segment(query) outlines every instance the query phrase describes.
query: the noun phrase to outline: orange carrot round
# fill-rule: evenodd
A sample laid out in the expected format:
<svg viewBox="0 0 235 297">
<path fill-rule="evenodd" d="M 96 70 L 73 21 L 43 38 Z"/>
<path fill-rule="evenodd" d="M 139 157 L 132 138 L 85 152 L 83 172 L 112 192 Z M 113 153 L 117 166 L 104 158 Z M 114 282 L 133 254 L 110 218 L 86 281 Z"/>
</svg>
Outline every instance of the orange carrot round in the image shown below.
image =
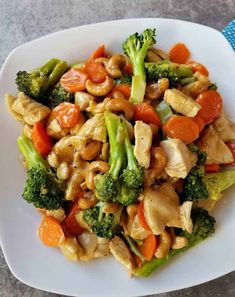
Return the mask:
<svg viewBox="0 0 235 297">
<path fill-rule="evenodd" d="M 169 52 L 169 57 L 171 62 L 182 64 L 186 63 L 190 56 L 190 52 L 189 50 L 184 43 L 176 43 L 178 44 L 173 45 Z"/>
<path fill-rule="evenodd" d="M 131 63 L 127 63 L 123 68 L 122 70 L 124 74 L 131 75 L 132 75 L 133 71 L 132 72 L 132 67 Z"/>
<path fill-rule="evenodd" d="M 75 126 L 78 123 L 80 116 L 81 115 L 79 106 L 68 102 L 63 102 L 54 108 L 52 112 L 53 112 L 54 117 L 58 120 L 61 127 L 64 128 L 71 128 Z"/>
<path fill-rule="evenodd" d="M 136 120 L 140 120 L 147 124 L 154 124 L 158 126 L 159 127 L 161 126 L 161 122 L 159 117 L 156 111 L 150 104 L 146 103 L 137 103 L 139 104 L 134 104 L 134 119 Z"/>
<path fill-rule="evenodd" d="M 143 201 L 141 201 L 138 207 L 138 219 L 141 226 L 146 230 L 151 230 L 145 218 L 144 211 L 144 205 Z"/>
<path fill-rule="evenodd" d="M 209 72 L 206 67 L 202 64 L 195 61 L 190 61 L 186 63 L 189 64 L 191 66 L 192 70 L 194 73 L 198 71 L 199 72 L 207 76 L 209 75 Z"/>
<path fill-rule="evenodd" d="M 163 127 L 164 132 L 168 137 L 180 139 L 186 143 L 190 143 L 196 140 L 199 136 L 199 130 L 198 126 L 191 118 L 184 116 L 172 116 L 165 124 Z"/>
<path fill-rule="evenodd" d="M 204 121 L 207 124 L 211 123 L 216 117 L 218 117 L 221 112 L 222 108 L 222 99 L 220 95 L 217 91 L 213 90 L 203 91 L 197 98 L 196 101 L 200 104 L 201 108 L 198 113 L 198 114 Z"/>
<path fill-rule="evenodd" d="M 197 114 L 197 115 L 191 118 L 198 126 L 199 130 L 199 132 L 201 132 L 205 126 L 205 123 L 203 119 Z"/>
<path fill-rule="evenodd" d="M 47 156 L 50 152 L 53 146 L 53 144 L 52 140 L 48 135 L 46 132 L 46 130 L 41 122 L 37 122 L 39 123 L 34 124 L 32 131 L 32 141 L 38 153 L 43 156 Z"/>
<path fill-rule="evenodd" d="M 63 241 L 65 237 L 64 234 L 63 229 L 59 222 L 55 219 L 49 216 L 44 216 L 44 217 L 39 227 L 38 233 L 39 237 L 45 245 L 52 247 L 58 247 Z"/>
<path fill-rule="evenodd" d="M 101 44 L 90 56 L 88 60 L 89 61 L 95 61 L 97 58 L 102 57 L 107 57 L 107 54 L 105 49 L 105 45 L 103 44 Z"/>
<path fill-rule="evenodd" d="M 122 93 L 125 97 L 127 99 L 129 99 L 131 92 L 131 86 L 127 84 L 117 84 L 119 85 L 115 85 L 111 92 L 111 97 L 112 95 L 112 94 L 114 91 L 118 91 Z"/>
<path fill-rule="evenodd" d="M 154 255 L 155 252 L 157 247 L 157 238 L 154 234 L 150 234 L 148 237 L 143 240 L 143 244 L 139 246 L 138 247 L 139 251 L 141 252 L 144 257 L 146 261 L 150 261 Z"/>
<path fill-rule="evenodd" d="M 103 67 L 101 63 L 95 62 L 90 62 L 92 61 L 85 63 L 85 67 L 84 69 L 85 71 L 93 82 L 98 83 L 100 83 L 104 81 L 107 75 L 107 74 L 104 67 Z"/>
<path fill-rule="evenodd" d="M 87 74 L 84 70 L 80 69 L 74 69 L 72 68 L 61 77 L 60 82 L 62 86 L 67 92 L 74 93 L 78 91 L 82 91 L 86 89 L 85 84 L 86 80 L 88 79 L 88 75 Z"/>
</svg>

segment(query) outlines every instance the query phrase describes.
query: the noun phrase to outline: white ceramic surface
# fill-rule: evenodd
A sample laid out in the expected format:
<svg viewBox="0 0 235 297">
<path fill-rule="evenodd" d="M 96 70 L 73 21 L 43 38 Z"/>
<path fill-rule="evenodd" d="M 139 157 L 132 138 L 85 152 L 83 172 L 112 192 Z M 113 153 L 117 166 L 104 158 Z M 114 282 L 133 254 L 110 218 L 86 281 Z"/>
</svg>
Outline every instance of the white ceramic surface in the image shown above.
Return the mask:
<svg viewBox="0 0 235 297">
<path fill-rule="evenodd" d="M 0 132 L 1 145 L 0 146 L 0 235 L 1 245 L 8 264 L 13 274 L 21 281 L 31 286 L 56 293 L 78 296 L 110 296 L 114 297 L 137 296 L 164 292 L 192 286 L 215 278 L 234 270 L 235 264 L 235 237 L 234 233 L 235 219 L 235 210 L 234 187 L 227 191 L 224 198 L 219 204 L 214 214 L 217 221 L 215 236 L 181 256 L 176 257 L 173 261 L 153 274 L 147 279 L 129 278 L 119 263 L 110 257 L 85 263 L 72 263 L 67 261 L 59 250 L 46 247 L 38 240 L 36 232 L 41 216 L 21 198 L 22 191 L 25 179 L 25 173 L 19 161 L 19 153 L 16 146 L 16 140 L 22 130 L 21 126 L 8 113 L 3 99 L 6 92 L 16 94 L 16 88 L 14 82 L 16 72 L 24 69 L 31 70 L 54 56 L 72 62 L 85 59 L 100 43 L 105 43 L 110 52 L 120 52 L 123 40 L 131 33 L 153 27 L 157 28 L 157 43 L 160 48 L 167 50 L 176 42 L 185 42 L 192 53 L 192 58 L 206 65 L 209 70 L 212 82 L 216 82 L 223 97 L 225 109 L 231 119 L 235 121 L 235 90 L 234 77 L 235 61 L 232 49 L 221 33 L 211 28 L 197 24 L 177 20 L 165 19 L 131 19 L 94 24 L 65 30 L 35 40 L 21 46 L 12 51 L 3 66 L 0 76 L 0 104 L 1 110 L 0 121 L 1 125 Z"/>
</svg>

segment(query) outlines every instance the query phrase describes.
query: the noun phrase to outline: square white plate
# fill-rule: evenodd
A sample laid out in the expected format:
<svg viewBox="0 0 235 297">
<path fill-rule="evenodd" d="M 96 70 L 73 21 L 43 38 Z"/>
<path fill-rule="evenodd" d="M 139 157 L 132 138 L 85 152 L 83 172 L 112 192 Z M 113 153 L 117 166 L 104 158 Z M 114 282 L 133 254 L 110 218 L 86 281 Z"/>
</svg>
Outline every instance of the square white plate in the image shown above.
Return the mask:
<svg viewBox="0 0 235 297">
<path fill-rule="evenodd" d="M 25 179 L 25 173 L 19 161 L 19 154 L 16 144 L 17 138 L 21 132 L 20 124 L 13 119 L 8 112 L 3 99 L 6 92 L 16 94 L 16 89 L 14 81 L 17 71 L 33 69 L 54 56 L 71 62 L 86 59 L 93 50 L 101 43 L 105 43 L 109 51 L 120 52 L 122 43 L 128 35 L 136 31 L 140 32 L 146 28 L 157 28 L 157 45 L 161 48 L 167 50 L 176 42 L 185 42 L 192 54 L 192 58 L 206 65 L 209 70 L 212 82 L 216 82 L 223 97 L 225 109 L 232 120 L 235 120 L 235 90 L 234 77 L 235 61 L 232 49 L 221 33 L 211 28 L 197 24 L 177 20 L 165 19 L 130 19 L 94 24 L 70 29 L 52 34 L 27 43 L 13 50 L 6 60 L 0 75 L 1 120 L 0 137 L 1 141 L 0 154 L 0 231 L 1 245 L 8 264 L 13 274 L 20 280 L 30 286 L 57 293 L 78 296 L 137 296 L 164 292 L 192 286 L 215 278 L 234 270 L 235 264 L 235 237 L 234 233 L 235 219 L 235 210 L 234 187 L 227 191 L 224 199 L 219 204 L 215 213 L 217 223 L 215 236 L 181 256 L 177 257 L 167 265 L 154 273 L 147 279 L 130 278 L 120 265 L 111 257 L 84 263 L 69 263 L 58 250 L 46 247 L 39 240 L 35 234 L 40 220 L 39 214 L 21 198 L 22 191 Z"/>
</svg>

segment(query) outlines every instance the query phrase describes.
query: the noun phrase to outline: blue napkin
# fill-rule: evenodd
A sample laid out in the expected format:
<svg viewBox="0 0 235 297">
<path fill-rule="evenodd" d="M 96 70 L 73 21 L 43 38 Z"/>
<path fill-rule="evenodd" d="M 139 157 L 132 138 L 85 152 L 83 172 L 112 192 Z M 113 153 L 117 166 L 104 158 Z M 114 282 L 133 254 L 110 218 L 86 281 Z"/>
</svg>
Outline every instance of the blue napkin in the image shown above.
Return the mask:
<svg viewBox="0 0 235 297">
<path fill-rule="evenodd" d="M 222 31 L 223 35 L 224 35 L 231 45 L 234 51 L 235 51 L 235 19 L 229 23 Z"/>
</svg>

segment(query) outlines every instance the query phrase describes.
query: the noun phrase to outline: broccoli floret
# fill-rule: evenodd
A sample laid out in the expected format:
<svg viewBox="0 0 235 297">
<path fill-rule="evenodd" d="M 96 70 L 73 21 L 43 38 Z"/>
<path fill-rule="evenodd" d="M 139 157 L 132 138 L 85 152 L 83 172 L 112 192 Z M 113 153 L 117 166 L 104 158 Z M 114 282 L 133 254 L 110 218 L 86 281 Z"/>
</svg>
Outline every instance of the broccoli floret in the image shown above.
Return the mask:
<svg viewBox="0 0 235 297">
<path fill-rule="evenodd" d="M 31 72 L 23 71 L 19 71 L 16 75 L 16 82 L 18 89 L 37 101 L 47 104 L 46 100 L 49 95 L 48 90 L 57 84 L 57 83 L 66 70 L 67 70 L 68 66 L 66 62 L 58 59 L 51 59 L 45 64 L 39 68 L 36 69 Z"/>
<path fill-rule="evenodd" d="M 132 81 L 132 77 L 128 75 L 124 75 L 119 78 L 115 80 L 115 82 L 117 85 L 122 84 L 124 84 L 131 85 Z"/>
<path fill-rule="evenodd" d="M 18 138 L 18 145 L 21 152 L 26 160 L 28 169 L 27 174 L 27 179 L 22 196 L 28 203 L 32 203 L 36 207 L 50 210 L 57 209 L 61 206 L 64 198 L 64 190 L 65 188 L 63 183 L 57 179 L 55 174 L 50 170 L 49 166 L 43 158 L 39 155 L 35 149 L 31 140 L 24 135 L 23 135 Z"/>
<path fill-rule="evenodd" d="M 155 37 L 155 29 L 145 29 L 141 35 L 137 33 L 133 34 L 127 38 L 123 44 L 123 48 L 124 52 L 130 59 L 133 71 L 132 83 L 131 92 L 130 102 L 135 103 L 139 103 L 143 101 L 145 92 L 146 84 L 146 76 L 145 71 L 144 62 L 148 49 L 156 42 Z"/>
<path fill-rule="evenodd" d="M 99 203 L 94 206 L 94 207 L 84 210 L 83 214 L 83 218 L 92 230 L 97 236 L 110 239 L 121 232 L 122 228 L 119 224 L 120 219 L 123 208 L 123 206 L 119 206 L 118 210 L 113 214 L 109 213 L 105 213 L 103 210 L 107 203 L 103 202 L 99 202 Z"/>
<path fill-rule="evenodd" d="M 184 187 L 184 196 L 185 200 L 203 199 L 207 199 L 209 197 L 209 193 L 206 185 L 204 181 L 205 173 L 203 167 L 199 166 L 197 166 L 192 168 L 185 180 Z"/>
<path fill-rule="evenodd" d="M 235 170 L 227 170 L 222 172 L 216 173 L 211 173 L 205 174 L 203 167 L 197 166 L 192 169 L 188 175 L 185 180 L 184 189 L 184 196 L 185 200 L 206 199 L 219 200 L 221 196 L 221 193 L 235 183 Z"/>
<path fill-rule="evenodd" d="M 149 262 L 145 262 L 141 267 L 136 269 L 135 274 L 139 276 L 147 277 L 148 276 L 159 267 L 166 263 L 176 255 L 181 253 L 187 250 L 193 246 L 199 243 L 205 239 L 213 235 L 214 231 L 215 219 L 205 210 L 201 208 L 194 208 L 191 215 L 193 223 L 193 230 L 191 234 L 185 231 L 181 231 L 178 236 L 183 236 L 187 237 L 188 241 L 188 245 L 186 247 L 176 250 L 171 250 L 167 256 L 161 259 L 154 258 Z"/>
<path fill-rule="evenodd" d="M 121 170 L 124 166 L 126 160 L 124 147 L 120 129 L 120 118 L 116 115 L 110 112 L 105 112 L 105 121 L 109 138 L 110 150 L 110 170 L 106 173 L 102 175 L 96 175 L 94 182 L 95 184 L 95 192 L 98 199 L 102 201 L 111 201 L 120 194 L 121 188 L 119 177 Z"/>
<path fill-rule="evenodd" d="M 105 121 L 108 133 L 110 146 L 110 170 L 106 173 L 102 175 L 97 175 L 94 180 L 95 184 L 95 191 L 97 198 L 101 201 L 111 201 L 118 202 L 126 206 L 135 202 L 139 195 L 143 183 L 144 173 L 143 168 L 139 166 L 135 158 L 132 147 L 124 120 L 118 116 L 108 111 L 105 114 Z M 127 164 L 125 163 L 127 158 Z"/>
<path fill-rule="evenodd" d="M 188 147 L 191 151 L 196 153 L 198 158 L 197 161 L 197 165 L 204 165 L 207 157 L 207 153 L 203 151 L 200 150 L 196 145 L 192 143 L 193 144 L 189 144 L 187 145 Z"/>
<path fill-rule="evenodd" d="M 169 61 L 165 60 L 157 63 L 145 63 L 145 68 L 147 79 L 147 81 L 157 82 L 159 79 L 164 78 L 168 78 L 171 87 L 176 87 L 181 83 L 181 79 L 184 80 L 182 79 L 188 78 L 193 76 L 193 72 L 192 71 L 189 67 L 181 65 L 177 66 Z"/>
<path fill-rule="evenodd" d="M 59 83 L 55 88 L 51 90 L 51 94 L 49 98 L 49 104 L 50 108 L 53 108 L 60 104 L 60 103 L 65 102 L 73 102 L 74 100 L 74 94 L 70 93 L 65 90 L 64 89 Z"/>
<path fill-rule="evenodd" d="M 126 126 L 126 124 L 122 121 L 121 125 L 123 125 L 123 134 L 125 137 L 124 143 L 125 147 L 125 151 L 127 156 L 127 167 L 123 170 L 122 175 L 122 179 L 123 181 L 129 189 L 138 189 L 142 187 L 143 183 L 144 176 L 144 172 L 143 168 L 139 165 L 134 155 L 134 153 L 132 145 L 130 141 Z"/>
<path fill-rule="evenodd" d="M 215 173 L 211 173 L 205 174 L 205 176 L 203 180 L 206 185 L 207 189 L 209 193 L 209 199 L 215 200 L 219 200 L 221 197 L 221 193 L 228 188 L 234 184 L 235 184 L 235 170 L 230 169 L 232 170 L 228 170 L 221 172 Z"/>
</svg>

